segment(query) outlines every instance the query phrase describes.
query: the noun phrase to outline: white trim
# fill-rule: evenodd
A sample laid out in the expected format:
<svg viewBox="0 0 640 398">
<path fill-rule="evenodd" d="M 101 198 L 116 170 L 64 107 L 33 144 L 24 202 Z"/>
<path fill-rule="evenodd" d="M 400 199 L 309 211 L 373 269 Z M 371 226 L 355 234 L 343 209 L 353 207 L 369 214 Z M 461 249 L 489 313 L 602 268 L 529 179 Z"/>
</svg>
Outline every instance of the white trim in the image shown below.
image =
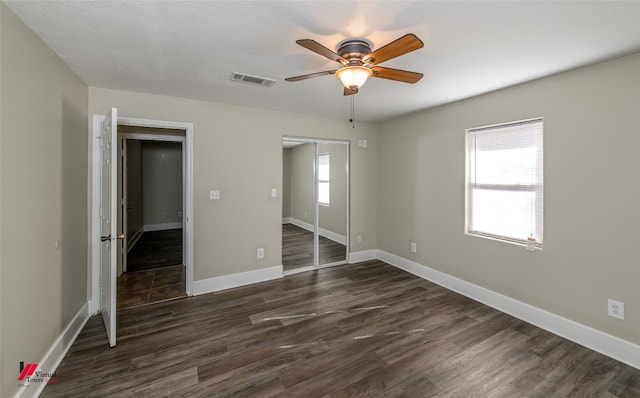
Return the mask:
<svg viewBox="0 0 640 398">
<path fill-rule="evenodd" d="M 640 346 L 552 313 L 463 280 L 393 254 L 378 249 L 378 259 L 401 269 L 480 302 L 560 336 L 640 370 Z"/>
<path fill-rule="evenodd" d="M 74 317 L 69 323 L 43 357 L 38 363 L 37 371 L 49 373 L 55 372 L 57 368 L 83 328 L 90 316 L 89 307 L 89 302 L 86 302 L 79 310 Z M 20 388 L 16 396 L 21 398 L 26 397 L 38 397 L 46 386 L 47 382 L 37 382 Z"/>
<path fill-rule="evenodd" d="M 177 135 L 171 135 L 139 133 L 119 132 L 118 135 L 120 137 L 133 140 L 152 141 L 175 142 L 179 142 L 184 143 L 187 136 Z M 119 118 L 119 124 L 127 124 L 125 123 L 120 123 L 120 120 L 125 118 Z"/>
<path fill-rule="evenodd" d="M 282 224 L 288 224 L 292 223 L 292 221 L 291 223 L 292 217 L 283 217 L 282 220 Z"/>
<path fill-rule="evenodd" d="M 174 137 L 153 135 L 146 138 L 157 138 L 161 140 L 185 140 L 183 144 L 183 160 L 184 164 L 183 171 L 184 194 L 183 207 L 183 240 L 186 244 L 183 253 L 186 272 L 186 295 L 193 295 L 194 286 L 193 275 L 193 244 L 194 240 L 193 233 L 193 132 L 194 128 L 193 123 L 178 122 L 144 119 L 124 117 L 118 117 L 118 124 L 133 126 L 176 129 L 187 131 L 185 137 L 179 136 Z M 99 305 L 100 295 L 100 268 L 100 220 L 99 216 L 100 198 L 100 148 L 98 139 L 101 129 L 101 123 L 105 116 L 93 114 L 91 119 L 92 127 L 89 133 L 90 137 L 92 189 L 89 202 L 91 215 L 91 224 L 89 234 L 89 241 L 91 257 L 91 313 L 97 313 L 95 306 Z"/>
<path fill-rule="evenodd" d="M 339 234 L 323 228 L 318 228 L 319 235 L 328 239 L 346 246 L 346 236 Z M 289 218 L 290 222 L 289 223 L 311 232 L 314 232 L 314 228 L 312 224 L 306 222 L 292 217 Z"/>
<path fill-rule="evenodd" d="M 182 229 L 183 227 L 183 223 L 181 222 L 174 222 L 172 223 L 166 223 L 152 224 L 144 225 L 143 228 L 144 232 L 160 231 L 167 230 L 178 229 Z"/>
<path fill-rule="evenodd" d="M 283 276 L 283 265 L 277 266 L 227 275 L 201 280 L 194 281 L 194 295 L 199 295 L 257 283 L 282 278 Z"/>
<path fill-rule="evenodd" d="M 349 262 L 350 264 L 368 261 L 375 260 L 377 259 L 377 256 L 378 250 L 374 249 L 370 249 L 372 250 L 367 250 L 355 252 L 350 253 L 349 258 Z"/>
</svg>

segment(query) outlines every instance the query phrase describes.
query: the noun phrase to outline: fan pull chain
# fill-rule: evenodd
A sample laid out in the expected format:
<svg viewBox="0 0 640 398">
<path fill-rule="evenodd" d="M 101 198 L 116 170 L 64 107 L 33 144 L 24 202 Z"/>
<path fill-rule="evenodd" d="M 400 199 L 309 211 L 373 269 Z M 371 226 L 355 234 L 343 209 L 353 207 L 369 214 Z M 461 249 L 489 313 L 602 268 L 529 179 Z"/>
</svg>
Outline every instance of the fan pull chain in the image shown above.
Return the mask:
<svg viewBox="0 0 640 398">
<path fill-rule="evenodd" d="M 355 128 L 355 95 L 351 95 L 351 117 L 349 121 L 352 123 L 352 128 Z"/>
</svg>

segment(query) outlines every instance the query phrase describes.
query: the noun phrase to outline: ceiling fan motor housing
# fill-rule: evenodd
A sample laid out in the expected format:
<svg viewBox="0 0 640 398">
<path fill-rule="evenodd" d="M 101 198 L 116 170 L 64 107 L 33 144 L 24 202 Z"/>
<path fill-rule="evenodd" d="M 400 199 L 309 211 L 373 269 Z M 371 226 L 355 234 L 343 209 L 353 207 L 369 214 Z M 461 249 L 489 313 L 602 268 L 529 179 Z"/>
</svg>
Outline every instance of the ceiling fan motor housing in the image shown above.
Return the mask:
<svg viewBox="0 0 640 398">
<path fill-rule="evenodd" d="M 362 58 L 371 53 L 371 49 L 369 43 L 363 40 L 355 39 L 351 39 L 353 40 L 348 40 L 340 44 L 337 53 L 342 57 L 348 61 L 347 66 L 360 66 L 364 65 Z"/>
</svg>

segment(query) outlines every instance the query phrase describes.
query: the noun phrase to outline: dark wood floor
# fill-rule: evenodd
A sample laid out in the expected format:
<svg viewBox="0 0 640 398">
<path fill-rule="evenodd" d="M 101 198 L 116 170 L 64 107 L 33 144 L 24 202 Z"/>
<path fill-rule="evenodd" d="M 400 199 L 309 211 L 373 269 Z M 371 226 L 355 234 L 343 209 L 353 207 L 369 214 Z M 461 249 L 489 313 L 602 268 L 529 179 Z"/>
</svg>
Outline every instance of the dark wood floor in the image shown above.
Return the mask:
<svg viewBox="0 0 640 398">
<path fill-rule="evenodd" d="M 127 255 L 127 272 L 118 277 L 117 296 L 117 308 L 121 309 L 133 307 L 161 301 L 169 300 L 186 296 L 185 268 L 182 264 L 182 229 L 166 230 L 145 232 Z"/>
<path fill-rule="evenodd" d="M 187 397 L 487 397 L 640 397 L 640 371 L 381 262 L 374 261 L 296 274 L 277 280 L 225 291 L 118 311 L 118 344 L 109 349 L 100 317 L 91 318 L 57 370 L 58 384 L 46 385 L 42 397 L 103 397 L 110 396 Z"/>
<path fill-rule="evenodd" d="M 284 270 L 287 271 L 307 266 L 312 266 L 314 262 L 313 256 L 314 250 L 313 233 L 292 224 L 283 224 L 282 228 L 283 232 L 283 236 L 282 259 Z M 319 238 L 319 261 L 320 265 L 346 260 L 346 246 L 321 236 Z"/>
<path fill-rule="evenodd" d="M 150 231 L 144 232 L 127 255 L 127 272 L 133 272 L 150 269 L 182 264 L 183 252 L 182 229 L 171 229 L 173 230 Z"/>
<path fill-rule="evenodd" d="M 176 265 L 134 272 L 128 272 L 118 277 L 117 294 L 117 308 L 121 309 L 144 305 L 151 303 L 184 297 L 186 296 L 185 269 L 184 265 Z"/>
</svg>

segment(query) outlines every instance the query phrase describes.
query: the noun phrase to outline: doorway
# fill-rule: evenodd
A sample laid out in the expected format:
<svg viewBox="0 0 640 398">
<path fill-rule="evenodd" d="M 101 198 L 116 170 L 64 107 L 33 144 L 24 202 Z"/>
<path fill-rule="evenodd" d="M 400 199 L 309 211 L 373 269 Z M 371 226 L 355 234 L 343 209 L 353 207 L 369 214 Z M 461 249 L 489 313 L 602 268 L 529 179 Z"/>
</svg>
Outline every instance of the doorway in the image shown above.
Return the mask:
<svg viewBox="0 0 640 398">
<path fill-rule="evenodd" d="M 144 128 L 135 126 L 118 125 L 118 195 L 120 199 L 118 213 L 118 231 L 124 238 L 118 254 L 117 303 L 118 310 L 184 297 L 186 293 L 183 241 L 184 185 L 184 144 L 186 132 L 182 130 Z"/>
<path fill-rule="evenodd" d="M 282 260 L 285 274 L 297 273 L 322 267 L 348 263 L 349 197 L 349 143 L 344 141 L 320 140 L 288 137 L 282 139 L 283 161 Z"/>
<path fill-rule="evenodd" d="M 107 117 L 93 114 L 90 146 L 92 155 L 91 174 L 91 197 L 90 201 L 91 223 L 90 233 L 91 269 L 91 289 L 90 312 L 94 314 L 107 311 L 108 323 L 105 319 L 110 345 L 116 345 L 116 311 L 110 311 L 116 308 L 115 299 L 117 295 L 117 276 L 120 271 L 116 263 L 121 253 L 116 254 L 116 247 L 120 246 L 113 243 L 112 261 L 105 261 L 103 257 L 104 247 L 109 247 L 109 241 L 114 242 L 121 240 L 116 227 L 116 222 L 112 223 L 112 232 L 106 236 L 102 232 L 104 220 L 109 220 L 112 214 L 115 221 L 119 206 L 116 206 L 116 177 L 109 183 L 110 177 L 103 178 L 105 171 L 103 159 L 106 138 L 113 135 L 113 143 L 117 141 L 115 127 L 110 134 L 104 126 L 133 126 L 141 128 L 180 130 L 184 132 L 183 151 L 183 175 L 184 189 L 182 226 L 183 234 L 183 263 L 185 275 L 185 293 L 189 296 L 193 294 L 193 223 L 192 219 L 193 209 L 193 133 L 194 129 L 192 123 L 133 118 L 129 117 L 117 117 L 117 109 L 113 107 Z M 107 189 L 114 192 L 111 204 L 105 203 L 102 193 Z M 111 156 L 112 164 L 117 164 L 118 160 L 115 149 Z M 115 166 L 112 175 L 117 176 Z M 111 147 L 117 148 L 116 144 Z M 106 122 L 112 120 L 111 124 Z"/>
</svg>

